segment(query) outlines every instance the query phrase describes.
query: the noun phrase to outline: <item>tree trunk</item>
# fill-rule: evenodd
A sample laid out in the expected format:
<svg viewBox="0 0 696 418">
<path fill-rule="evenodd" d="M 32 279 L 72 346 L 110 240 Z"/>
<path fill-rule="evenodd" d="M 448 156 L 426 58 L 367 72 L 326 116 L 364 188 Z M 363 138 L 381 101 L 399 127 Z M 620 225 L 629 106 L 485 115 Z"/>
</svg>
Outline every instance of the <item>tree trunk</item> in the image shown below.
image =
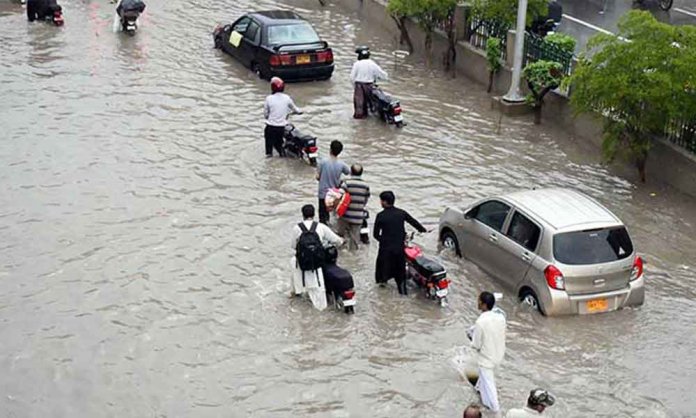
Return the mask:
<svg viewBox="0 0 696 418">
<path fill-rule="evenodd" d="M 636 166 L 639 172 L 640 181 L 643 183 L 646 183 L 646 172 L 647 154 L 643 155 L 640 155 L 636 157 Z"/>
<path fill-rule="evenodd" d="M 539 125 L 541 124 L 542 120 L 542 108 L 543 102 L 539 102 L 535 103 L 533 108 L 534 112 L 534 124 Z"/>
<path fill-rule="evenodd" d="M 431 62 L 432 42 L 432 35 L 433 33 L 431 29 L 430 31 L 426 31 L 425 36 L 424 46 L 425 50 L 426 65 L 429 67 L 431 66 Z"/>
<path fill-rule="evenodd" d="M 491 93 L 493 85 L 495 73 L 493 71 L 489 71 L 489 82 L 488 84 L 487 93 Z"/>
<path fill-rule="evenodd" d="M 406 17 L 402 16 L 397 17 L 393 15 L 391 16 L 400 32 L 400 42 L 399 40 L 400 45 L 406 44 L 408 49 L 408 53 L 413 53 L 414 48 L 409 34 L 407 28 L 406 21 Z"/>
<path fill-rule="evenodd" d="M 455 23 L 454 16 L 454 11 L 447 17 L 447 27 L 448 45 L 448 49 L 445 56 L 445 67 L 447 71 L 452 70 L 452 75 L 454 79 L 456 76 L 456 59 L 457 55 L 456 50 L 457 36 Z"/>
</svg>

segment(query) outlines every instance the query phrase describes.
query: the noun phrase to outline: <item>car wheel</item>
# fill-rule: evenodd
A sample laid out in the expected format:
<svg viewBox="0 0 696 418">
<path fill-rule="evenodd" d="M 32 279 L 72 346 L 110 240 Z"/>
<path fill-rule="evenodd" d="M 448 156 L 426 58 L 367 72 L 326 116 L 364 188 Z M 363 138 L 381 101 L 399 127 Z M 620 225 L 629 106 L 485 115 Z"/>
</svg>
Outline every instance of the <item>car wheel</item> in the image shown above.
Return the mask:
<svg viewBox="0 0 696 418">
<path fill-rule="evenodd" d="M 266 79 L 266 77 L 264 77 L 262 70 L 259 64 L 253 62 L 251 67 L 253 72 L 261 79 Z"/>
<path fill-rule="evenodd" d="M 447 250 L 453 250 L 457 256 L 461 257 L 461 253 L 458 241 L 456 236 L 451 230 L 447 229 L 443 232 L 441 239 L 442 246 Z"/>
<path fill-rule="evenodd" d="M 520 300 L 522 304 L 530 307 L 530 308 L 543 314 L 537 295 L 530 289 L 524 289 L 520 296 Z"/>
</svg>

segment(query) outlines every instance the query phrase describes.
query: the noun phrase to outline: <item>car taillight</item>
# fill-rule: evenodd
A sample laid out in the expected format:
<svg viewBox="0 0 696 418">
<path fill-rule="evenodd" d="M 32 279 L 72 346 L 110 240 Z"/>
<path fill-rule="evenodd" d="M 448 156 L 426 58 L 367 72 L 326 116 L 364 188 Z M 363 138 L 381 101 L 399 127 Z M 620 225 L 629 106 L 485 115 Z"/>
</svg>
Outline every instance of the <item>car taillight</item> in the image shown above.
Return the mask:
<svg viewBox="0 0 696 418">
<path fill-rule="evenodd" d="M 630 279 L 631 281 L 639 279 L 643 274 L 644 268 L 643 261 L 641 257 L 637 256 L 634 261 L 633 267 L 631 273 Z"/>
<path fill-rule="evenodd" d="M 449 280 L 445 279 L 441 279 L 441 280 L 437 282 L 437 287 L 440 289 L 444 289 L 448 288 L 449 284 Z"/>
<path fill-rule="evenodd" d="M 547 282 L 550 287 L 557 290 L 565 290 L 565 281 L 563 275 L 559 269 L 552 265 L 550 265 L 544 270 L 544 274 Z"/>
<path fill-rule="evenodd" d="M 349 299 L 353 299 L 355 295 L 355 291 L 353 290 L 343 291 L 344 299 L 349 300 Z"/>
<path fill-rule="evenodd" d="M 393 115 L 400 115 L 402 111 L 402 110 L 400 106 L 396 106 L 398 107 L 394 107 L 393 111 Z"/>
<path fill-rule="evenodd" d="M 326 51 L 322 51 L 317 53 L 316 56 L 316 61 L 319 63 L 332 63 L 333 61 L 333 55 L 332 50 L 328 50 Z"/>
<path fill-rule="evenodd" d="M 286 66 L 291 64 L 291 56 L 286 54 L 277 54 L 275 55 L 271 55 L 269 60 L 269 64 L 272 66 Z"/>
</svg>

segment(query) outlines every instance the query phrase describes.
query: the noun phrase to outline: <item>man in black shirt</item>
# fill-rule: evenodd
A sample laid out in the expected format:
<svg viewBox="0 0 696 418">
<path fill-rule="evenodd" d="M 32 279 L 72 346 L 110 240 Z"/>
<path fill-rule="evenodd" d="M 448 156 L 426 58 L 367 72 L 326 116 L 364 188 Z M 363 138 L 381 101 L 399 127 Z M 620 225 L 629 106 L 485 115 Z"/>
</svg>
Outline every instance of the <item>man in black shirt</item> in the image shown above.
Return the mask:
<svg viewBox="0 0 696 418">
<path fill-rule="evenodd" d="M 378 284 L 385 284 L 391 277 L 396 280 L 399 293 L 403 295 L 407 294 L 405 278 L 405 262 L 404 245 L 406 237 L 404 222 L 407 222 L 420 232 L 426 232 L 425 228 L 416 220 L 404 210 L 394 207 L 395 197 L 394 192 L 386 191 L 380 194 L 381 204 L 384 210 L 377 215 L 374 227 L 373 236 L 379 243 L 379 250 L 376 265 L 376 280 Z"/>
</svg>

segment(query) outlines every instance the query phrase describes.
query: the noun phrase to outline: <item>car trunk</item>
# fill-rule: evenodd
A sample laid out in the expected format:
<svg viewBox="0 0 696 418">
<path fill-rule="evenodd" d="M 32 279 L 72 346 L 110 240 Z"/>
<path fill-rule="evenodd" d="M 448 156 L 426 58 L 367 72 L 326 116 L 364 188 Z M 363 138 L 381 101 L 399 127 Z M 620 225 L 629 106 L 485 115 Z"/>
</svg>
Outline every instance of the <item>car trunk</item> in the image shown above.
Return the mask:
<svg viewBox="0 0 696 418">
<path fill-rule="evenodd" d="M 578 295 L 600 293 L 623 289 L 627 287 L 630 279 L 633 257 L 627 259 L 609 263 L 590 265 L 573 265 L 575 266 L 561 265 L 557 266 L 563 274 L 565 281 L 566 292 L 570 295 Z"/>
</svg>

